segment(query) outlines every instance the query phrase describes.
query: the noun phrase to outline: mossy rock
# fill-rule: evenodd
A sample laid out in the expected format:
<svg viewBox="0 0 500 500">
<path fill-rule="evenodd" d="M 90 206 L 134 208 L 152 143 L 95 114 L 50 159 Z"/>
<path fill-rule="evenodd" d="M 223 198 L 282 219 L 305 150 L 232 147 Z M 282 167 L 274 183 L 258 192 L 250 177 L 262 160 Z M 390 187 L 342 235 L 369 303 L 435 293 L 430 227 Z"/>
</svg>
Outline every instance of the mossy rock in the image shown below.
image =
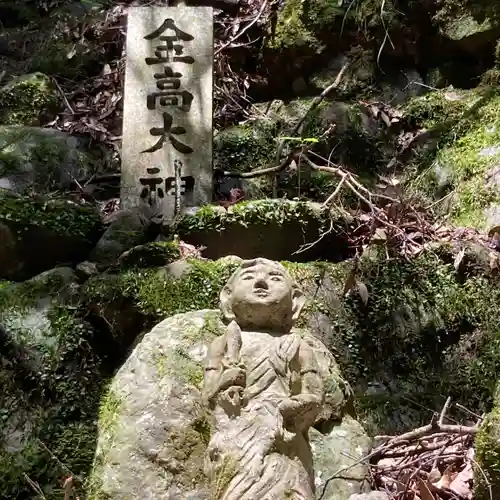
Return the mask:
<svg viewBox="0 0 500 500">
<path fill-rule="evenodd" d="M 448 39 L 459 43 L 467 49 L 475 51 L 487 44 L 493 42 L 500 35 L 500 9 L 495 2 L 489 2 L 481 0 L 444 0 L 434 16 L 434 21 L 438 26 L 442 34 Z"/>
<path fill-rule="evenodd" d="M 173 316 L 162 321 L 146 334 L 117 374 L 110 387 L 110 394 L 104 403 L 100 421 L 100 434 L 89 498 L 94 499 L 106 498 L 118 499 L 147 494 L 159 499 L 166 500 L 174 492 L 181 497 L 219 498 L 224 489 L 232 463 L 225 463 L 210 482 L 202 471 L 212 430 L 213 417 L 202 402 L 201 391 L 203 380 L 203 361 L 207 346 L 218 336 L 226 330 L 218 310 L 202 310 Z M 337 430 L 326 429 L 315 435 L 313 454 L 326 456 L 334 450 L 341 454 L 335 445 L 342 436 L 356 449 L 354 455 L 338 462 L 351 464 L 360 455 L 368 451 L 369 440 L 359 425 L 355 427 L 345 420 Z M 332 355 L 305 332 L 298 332 L 320 356 L 322 375 L 331 374 L 332 392 L 341 391 L 344 384 Z M 332 489 L 359 492 L 363 477 L 350 477 L 340 489 L 338 484 Z M 323 460 L 321 464 L 321 471 L 326 478 L 339 465 Z M 341 420 L 344 413 L 344 401 L 338 401 Z M 362 476 L 367 474 L 366 467 L 359 467 L 357 473 Z M 348 494 L 336 497 L 330 489 L 328 498 L 347 498 Z M 324 415 L 332 427 L 334 422 L 329 415 Z M 327 400 L 333 395 L 329 392 Z"/>
<path fill-rule="evenodd" d="M 500 101 L 500 96 L 493 88 L 474 91 L 456 91 L 450 88 L 434 92 L 410 101 L 405 108 L 407 118 L 428 129 L 434 145 L 414 161 L 418 166 L 417 173 L 408 168 L 406 175 L 414 178 L 409 181 L 420 194 L 425 194 L 436 201 L 446 196 L 446 203 L 437 206 L 437 209 L 451 214 L 451 220 L 456 224 L 462 226 L 471 226 L 484 229 L 498 223 L 497 207 L 500 203 L 500 190 L 495 168 L 498 164 L 500 152 L 500 123 L 496 111 Z"/>
<path fill-rule="evenodd" d="M 10 196 L 2 196 L 0 200 L 0 222 L 7 226 L 17 239 L 15 243 L 15 254 L 21 265 L 10 274 L 8 269 L 0 268 L 0 277 L 15 279 L 26 278 L 45 270 L 50 269 L 58 264 L 74 263 L 84 260 L 99 238 L 101 230 L 101 223 L 100 216 L 96 209 L 64 200 Z"/>
<path fill-rule="evenodd" d="M 180 258 L 181 256 L 178 242 L 173 241 L 160 241 L 156 242 L 152 242 L 137 246 L 122 254 L 119 259 L 120 266 L 124 269 L 133 268 L 144 268 L 164 266 Z"/>
<path fill-rule="evenodd" d="M 285 141 L 288 148 L 299 145 L 301 139 L 307 141 L 311 151 L 330 160 L 334 163 L 339 162 L 359 174 L 369 172 L 373 175 L 374 167 L 382 158 L 382 150 L 387 148 L 387 140 L 382 137 L 383 131 L 378 123 L 362 105 L 326 99 L 316 106 L 312 98 L 297 98 L 286 103 L 279 100 L 255 105 L 263 116 L 260 120 L 266 120 L 274 125 L 276 132 L 276 145 L 281 140 Z M 278 178 L 279 195 L 291 197 L 309 195 L 309 188 L 313 189 L 310 194 L 314 198 L 314 187 L 321 183 L 325 177 L 324 173 L 309 172 L 304 168 L 304 172 L 281 173 Z M 292 132 L 305 115 L 305 118 L 298 132 Z M 330 176 L 333 186 L 337 182 L 336 178 Z M 295 184 L 295 193 L 291 189 L 291 183 Z M 283 149 L 283 155 L 288 149 Z"/>
<path fill-rule="evenodd" d="M 90 177 L 91 173 L 95 169 L 97 161 L 86 149 L 83 141 L 78 138 L 56 130 L 22 126 L 0 126 L 0 187 L 22 194 L 28 191 L 33 191 L 40 194 L 69 188 L 71 183 Z"/>
<path fill-rule="evenodd" d="M 65 497 L 61 480 L 67 477 L 67 468 L 71 469 L 73 474 L 83 477 L 89 472 L 95 450 L 97 413 L 101 390 L 106 378 L 101 361 L 92 348 L 95 332 L 90 325 L 74 314 L 75 309 L 72 305 L 73 295 L 68 292 L 73 271 L 61 268 L 20 284 L 10 284 L 0 288 L 0 331 L 7 331 L 8 339 L 0 338 L 1 353 L 0 376 L 2 387 L 0 394 L 0 471 L 2 479 L 0 499 L 31 498 L 32 490 L 25 478 L 25 474 L 37 483 L 46 497 L 61 500 Z M 76 481 L 75 492 L 82 495 L 82 484 Z"/>
<path fill-rule="evenodd" d="M 58 104 L 58 98 L 54 88 L 49 78 L 45 75 L 41 73 L 33 73 L 18 77 L 7 84 L 0 89 L 0 124 L 7 125 L 21 125 L 36 126 L 44 123 L 52 115 Z"/>
<path fill-rule="evenodd" d="M 151 224 L 146 215 L 138 208 L 131 210 L 122 210 L 113 214 L 112 218 L 107 228 L 90 255 L 90 260 L 95 262 L 104 267 L 117 263 L 120 256 L 134 247 L 138 245 L 142 245 L 147 242 L 153 233 Z"/>
<path fill-rule="evenodd" d="M 326 210 L 320 208 L 319 204 L 282 200 L 267 199 L 239 203 L 224 210 L 220 207 L 206 206 L 180 220 L 176 228 L 179 237 L 190 244 L 207 247 L 203 254 L 210 258 L 215 259 L 228 255 L 235 255 L 242 258 L 250 258 L 261 256 L 276 260 L 295 260 L 302 261 L 313 260 L 320 256 L 327 257 L 321 252 L 327 252 L 330 260 L 341 260 L 349 254 L 348 244 L 343 235 L 350 222 L 348 216 L 340 212 L 331 214 Z M 330 226 L 330 217 L 333 217 L 333 230 L 309 250 L 294 254 L 302 247 L 317 240 Z"/>
<path fill-rule="evenodd" d="M 167 498 L 171 492 L 181 492 L 182 497 L 189 497 L 191 492 L 203 490 L 206 485 L 203 469 L 206 447 L 210 437 L 211 419 L 199 401 L 199 388 L 203 380 L 202 358 L 194 353 L 216 336 L 221 324 L 217 312 L 198 311 L 193 313 L 171 317 L 160 323 L 144 337 L 112 382 L 106 401 L 102 406 L 100 424 L 100 435 L 93 472 L 90 481 L 89 499 L 136 497 L 150 494 L 156 498 Z M 141 412 L 147 407 L 153 410 L 146 415 Z M 157 474 L 157 467 L 163 468 L 164 474 Z"/>
<path fill-rule="evenodd" d="M 335 95 L 343 100 L 347 100 L 355 97 L 356 99 L 372 97 L 377 92 L 377 87 L 376 83 L 378 78 L 376 56 L 373 51 L 362 46 L 353 46 L 346 53 L 335 58 L 324 68 L 313 73 L 309 79 L 310 84 L 320 90 L 324 90 L 335 82 L 339 73 L 345 64 L 349 61 L 349 64 L 344 73 L 335 90 Z"/>
</svg>

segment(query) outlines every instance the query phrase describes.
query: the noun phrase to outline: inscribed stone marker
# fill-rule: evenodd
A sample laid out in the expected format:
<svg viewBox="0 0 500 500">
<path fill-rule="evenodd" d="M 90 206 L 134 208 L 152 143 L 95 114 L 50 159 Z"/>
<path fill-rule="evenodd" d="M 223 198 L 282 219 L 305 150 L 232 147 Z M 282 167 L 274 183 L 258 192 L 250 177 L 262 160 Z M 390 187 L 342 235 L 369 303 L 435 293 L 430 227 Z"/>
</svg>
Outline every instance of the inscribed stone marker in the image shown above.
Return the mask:
<svg viewBox="0 0 500 500">
<path fill-rule="evenodd" d="M 175 207 L 176 191 L 180 194 L 181 207 L 195 206 L 212 201 L 212 130 L 213 12 L 211 7 L 180 7 L 134 7 L 128 9 L 128 17 L 122 149 L 121 194 L 122 208 L 128 209 L 145 202 L 161 206 L 166 221 L 171 221 L 179 207 Z M 175 182 L 177 178 L 181 178 L 180 189 Z"/>
</svg>

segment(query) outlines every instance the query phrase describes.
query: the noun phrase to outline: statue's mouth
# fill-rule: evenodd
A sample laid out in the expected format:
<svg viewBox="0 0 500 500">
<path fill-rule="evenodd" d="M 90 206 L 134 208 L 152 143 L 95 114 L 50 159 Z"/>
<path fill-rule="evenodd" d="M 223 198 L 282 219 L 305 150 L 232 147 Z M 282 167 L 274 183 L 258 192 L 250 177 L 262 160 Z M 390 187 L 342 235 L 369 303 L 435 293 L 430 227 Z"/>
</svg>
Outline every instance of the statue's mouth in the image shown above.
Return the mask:
<svg viewBox="0 0 500 500">
<path fill-rule="evenodd" d="M 254 294 L 260 297 L 267 297 L 269 295 L 269 291 L 264 289 L 256 289 L 255 291 L 254 289 Z"/>
</svg>

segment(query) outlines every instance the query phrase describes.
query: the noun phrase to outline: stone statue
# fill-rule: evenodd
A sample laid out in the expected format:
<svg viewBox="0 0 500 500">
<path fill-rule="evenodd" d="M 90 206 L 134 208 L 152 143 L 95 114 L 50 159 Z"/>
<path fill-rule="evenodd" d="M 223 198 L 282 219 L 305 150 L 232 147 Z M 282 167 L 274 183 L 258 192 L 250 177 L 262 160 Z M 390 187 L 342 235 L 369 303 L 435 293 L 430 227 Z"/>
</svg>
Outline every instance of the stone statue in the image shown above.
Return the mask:
<svg viewBox="0 0 500 500">
<path fill-rule="evenodd" d="M 316 500 L 312 458 L 308 433 L 324 412 L 325 404 L 324 372 L 320 365 L 325 365 L 320 353 L 327 348 L 319 342 L 319 349 L 292 329 L 305 303 L 305 297 L 281 263 L 259 258 L 242 262 L 221 292 L 220 307 L 228 325 L 225 333 L 215 339 L 209 347 L 205 362 L 204 394 L 205 402 L 213 411 L 215 423 L 207 453 L 206 470 L 216 491 L 214 497 L 219 500 Z"/>
</svg>

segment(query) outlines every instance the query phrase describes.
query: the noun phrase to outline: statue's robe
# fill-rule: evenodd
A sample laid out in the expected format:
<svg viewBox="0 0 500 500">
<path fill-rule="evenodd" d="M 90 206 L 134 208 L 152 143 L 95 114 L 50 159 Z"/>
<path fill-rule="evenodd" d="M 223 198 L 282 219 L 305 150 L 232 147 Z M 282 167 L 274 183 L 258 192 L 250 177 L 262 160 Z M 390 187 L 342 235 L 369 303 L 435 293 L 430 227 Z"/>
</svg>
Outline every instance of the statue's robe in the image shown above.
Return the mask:
<svg viewBox="0 0 500 500">
<path fill-rule="evenodd" d="M 221 406 L 217 405 L 214 411 L 216 427 L 208 447 L 207 466 L 223 491 L 218 493 L 220 500 L 315 500 L 311 449 L 308 442 L 308 425 L 287 430 L 277 404 L 301 392 L 301 375 L 307 371 L 318 370 L 313 356 L 301 356 L 301 350 L 311 349 L 297 333 L 278 336 L 261 332 L 241 332 L 240 360 L 246 367 L 246 385 L 243 398 L 246 403 L 239 416 L 229 417 Z M 302 416 L 297 415 L 294 419 L 298 424 Z"/>
</svg>

